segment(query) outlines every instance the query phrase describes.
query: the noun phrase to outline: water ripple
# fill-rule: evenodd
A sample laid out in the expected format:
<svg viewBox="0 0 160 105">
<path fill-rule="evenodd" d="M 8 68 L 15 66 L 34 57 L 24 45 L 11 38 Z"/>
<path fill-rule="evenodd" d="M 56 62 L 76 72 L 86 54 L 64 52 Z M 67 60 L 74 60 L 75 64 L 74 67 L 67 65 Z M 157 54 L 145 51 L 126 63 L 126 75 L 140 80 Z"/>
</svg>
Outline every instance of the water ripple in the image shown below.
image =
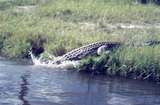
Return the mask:
<svg viewBox="0 0 160 105">
<path fill-rule="evenodd" d="M 8 65 L 4 68 L 0 68 L 0 105 L 160 105 L 160 88 L 159 90 L 160 85 L 150 82 L 132 80 L 117 78 L 112 78 L 104 76 L 99 76 L 87 74 L 83 74 L 71 71 L 64 71 L 60 69 L 50 69 L 43 67 L 38 66 L 38 67 L 33 66 L 19 65 L 10 65 L 10 63 L 4 62 Z"/>
</svg>

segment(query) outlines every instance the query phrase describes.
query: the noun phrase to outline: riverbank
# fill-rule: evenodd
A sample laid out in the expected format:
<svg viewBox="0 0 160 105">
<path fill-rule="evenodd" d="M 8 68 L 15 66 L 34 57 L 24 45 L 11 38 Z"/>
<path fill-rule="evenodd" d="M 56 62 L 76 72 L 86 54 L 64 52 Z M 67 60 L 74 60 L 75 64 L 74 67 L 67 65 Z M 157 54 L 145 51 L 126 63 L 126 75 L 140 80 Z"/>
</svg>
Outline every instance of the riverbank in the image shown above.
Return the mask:
<svg viewBox="0 0 160 105">
<path fill-rule="evenodd" d="M 81 60 L 79 68 L 80 71 L 89 72 L 97 74 L 104 74 L 112 76 L 119 76 L 133 79 L 146 80 L 156 81 L 160 81 L 160 65 L 159 56 L 160 52 L 156 52 L 159 50 L 160 46 L 155 46 L 154 48 L 150 47 L 134 48 L 121 48 L 108 55 L 97 56 L 93 57 L 89 57 L 86 59 Z"/>
<path fill-rule="evenodd" d="M 6 0 L 0 2 L 0 37 L 0 49 L 1 55 L 6 56 L 12 58 L 18 57 L 19 58 L 23 58 L 28 56 L 28 52 L 31 47 L 36 47 L 37 49 L 43 47 L 45 51 L 55 55 L 61 55 L 73 49 L 93 42 L 102 41 L 120 41 L 126 44 L 134 45 L 141 44 L 146 41 L 151 40 L 156 40 L 160 39 L 159 35 L 160 33 L 159 28 L 157 24 L 160 23 L 160 11 L 159 9 L 160 7 L 153 4 L 144 5 L 127 0 L 122 0 L 121 2 L 111 1 L 106 2 L 102 0 L 96 0 L 78 1 L 72 0 L 68 1 L 66 0 L 56 1 L 48 0 L 44 0 L 37 2 L 33 0 L 29 0 L 23 1 L 15 0 L 12 2 Z"/>
<path fill-rule="evenodd" d="M 106 41 L 123 42 L 126 47 L 121 49 L 110 55 L 109 59 L 111 63 L 109 65 L 110 71 L 104 67 L 108 61 L 108 59 L 103 66 L 101 62 L 105 72 L 113 72 L 112 75 L 114 74 L 114 70 L 122 70 L 122 74 L 125 76 L 130 74 L 130 70 L 138 72 L 139 77 L 148 79 L 154 75 L 154 79 L 157 78 L 159 79 L 160 71 L 160 64 L 159 57 L 160 53 L 159 46 L 147 46 L 139 48 L 133 47 L 130 46 L 141 46 L 145 42 L 151 40 L 160 40 L 160 32 L 159 28 L 160 18 L 160 7 L 156 5 L 152 4 L 143 5 L 130 0 L 113 1 L 95 0 L 83 0 L 79 1 L 73 0 L 63 0 L 59 1 L 47 0 L 41 0 L 37 2 L 37 0 L 25 0 L 21 1 L 17 0 L 12 1 L 2 0 L 0 4 L 0 54 L 8 58 L 28 58 L 29 56 L 28 52 L 32 48 L 37 55 L 41 52 L 45 51 L 56 56 L 59 56 L 71 50 L 93 42 L 102 41 Z M 90 58 L 97 64 L 94 60 L 95 58 Z M 97 66 L 99 65 L 99 60 Z M 99 57 L 96 59 L 100 59 Z M 104 56 L 104 60 L 106 59 Z M 148 77 L 148 75 L 152 75 Z"/>
</svg>

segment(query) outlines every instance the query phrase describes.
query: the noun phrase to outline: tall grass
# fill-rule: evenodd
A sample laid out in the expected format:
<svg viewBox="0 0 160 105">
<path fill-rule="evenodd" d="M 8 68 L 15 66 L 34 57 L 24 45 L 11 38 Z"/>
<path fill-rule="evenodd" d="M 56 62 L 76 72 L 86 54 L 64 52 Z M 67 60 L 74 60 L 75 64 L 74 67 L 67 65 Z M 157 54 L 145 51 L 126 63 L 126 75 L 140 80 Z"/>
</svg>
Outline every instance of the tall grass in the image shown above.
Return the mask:
<svg viewBox="0 0 160 105">
<path fill-rule="evenodd" d="M 138 4 L 137 5 L 129 2 L 128 0 L 114 1 L 107 1 L 109 2 L 102 0 L 91 0 L 83 1 L 85 0 L 80 1 L 72 0 L 67 1 L 65 0 L 61 0 L 61 2 L 57 1 L 53 1 L 53 3 L 49 3 L 48 5 L 43 5 L 40 10 L 40 14 L 44 16 L 55 17 L 57 17 L 67 21 L 87 21 L 85 20 L 92 21 L 100 21 L 105 20 L 102 22 L 132 22 L 130 21 L 135 22 L 133 21 L 140 22 L 151 22 L 158 21 L 159 17 L 158 15 L 159 13 L 158 7 L 151 4 L 146 6 Z M 154 20 L 151 19 L 153 19 L 152 14 L 156 14 L 157 16 L 154 15 Z"/>
<path fill-rule="evenodd" d="M 146 5 L 137 4 L 132 0 L 123 0 L 119 1 L 115 0 L 57 0 L 45 0 L 45 2 L 42 0 L 12 0 L 14 1 L 6 0 L 1 0 L 0 4 L 6 8 L 0 8 L 0 53 L 8 57 L 24 57 L 27 53 L 31 46 L 32 48 L 32 43 L 37 41 L 40 35 L 41 37 L 46 40 L 43 47 L 46 51 L 56 55 L 60 55 L 75 48 L 79 47 L 83 45 L 98 41 L 121 41 L 129 45 L 136 44 L 140 44 L 147 40 L 160 39 L 159 35 L 160 31 L 157 29 L 123 29 L 118 27 L 114 29 L 107 27 L 108 23 L 114 24 L 115 23 L 126 23 L 143 24 L 150 23 L 152 24 L 160 22 L 160 12 L 159 7 L 152 4 Z M 17 6 L 23 6 L 27 7 L 29 5 L 34 5 L 35 7 L 26 11 L 25 8 L 22 12 Z M 7 4 L 5 7 L 5 2 Z"/>
</svg>

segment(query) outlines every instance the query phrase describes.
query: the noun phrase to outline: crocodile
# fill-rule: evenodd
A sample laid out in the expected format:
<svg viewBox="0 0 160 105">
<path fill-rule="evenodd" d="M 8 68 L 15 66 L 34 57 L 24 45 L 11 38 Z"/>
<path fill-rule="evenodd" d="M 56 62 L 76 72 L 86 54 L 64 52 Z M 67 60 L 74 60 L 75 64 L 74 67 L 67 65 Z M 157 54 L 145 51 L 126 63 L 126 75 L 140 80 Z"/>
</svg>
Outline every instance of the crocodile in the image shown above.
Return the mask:
<svg viewBox="0 0 160 105">
<path fill-rule="evenodd" d="M 47 64 L 49 61 L 52 64 L 60 64 L 64 62 L 65 61 L 76 61 L 80 60 L 85 57 L 87 56 L 96 55 L 94 54 L 101 55 L 103 53 L 105 53 L 113 51 L 113 49 L 116 49 L 124 45 L 124 43 L 120 42 L 97 42 L 93 43 L 90 43 L 92 44 L 85 45 L 81 47 L 74 49 L 59 57 L 55 57 L 49 54 L 51 59 L 53 60 L 48 61 L 41 59 L 41 57 L 37 60 L 43 60 L 41 61 Z M 152 46 L 159 45 L 160 43 L 160 41 L 156 41 L 153 40 L 149 41 L 142 43 L 142 45 L 136 46 L 137 47 L 148 46 Z M 32 59 L 36 58 L 35 56 L 34 58 L 34 53 L 33 55 L 31 50 L 30 54 Z M 135 47 L 133 44 L 133 46 L 131 47 Z"/>
<path fill-rule="evenodd" d="M 59 64 L 64 61 L 68 61 L 79 60 L 83 58 L 84 57 L 93 55 L 97 54 L 100 55 L 104 52 L 109 51 L 111 51 L 109 52 L 114 51 L 112 50 L 120 47 L 125 44 L 121 42 L 96 42 L 94 43 L 93 43 L 86 45 L 83 46 L 75 49 L 65 54 L 60 57 L 58 58 L 60 59 L 55 60 L 54 63 Z M 147 46 L 152 46 L 159 45 L 160 43 L 160 41 L 150 40 L 152 41 L 147 41 L 145 42 L 141 45 L 138 47 Z"/>
<path fill-rule="evenodd" d="M 103 51 L 105 51 L 103 50 L 108 51 L 106 50 L 111 51 L 116 48 L 118 48 L 123 44 L 120 42 L 96 42 L 94 43 L 93 43 L 83 46 L 79 48 L 77 48 L 63 55 L 57 60 L 53 63 L 57 63 L 58 64 L 64 61 L 68 61 L 79 60 L 83 58 L 84 57 L 91 55 L 97 54 L 98 48 L 100 52 L 101 50 Z"/>
</svg>

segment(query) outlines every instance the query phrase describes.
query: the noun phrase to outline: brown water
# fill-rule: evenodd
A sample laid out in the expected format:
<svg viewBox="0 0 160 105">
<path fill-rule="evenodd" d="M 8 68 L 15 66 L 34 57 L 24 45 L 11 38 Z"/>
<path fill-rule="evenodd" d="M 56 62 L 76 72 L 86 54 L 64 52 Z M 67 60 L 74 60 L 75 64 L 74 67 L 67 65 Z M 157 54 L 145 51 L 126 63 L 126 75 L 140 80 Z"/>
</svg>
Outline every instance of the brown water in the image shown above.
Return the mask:
<svg viewBox="0 0 160 105">
<path fill-rule="evenodd" d="M 7 61 L 2 59 L 0 62 L 0 105 L 160 105 L 160 84 L 144 81 L 131 80 L 119 78 L 114 78 L 103 76 L 98 76 L 86 74 L 79 73 L 74 71 L 70 71 L 54 69 L 37 66 L 28 65 L 16 62 Z"/>
</svg>

